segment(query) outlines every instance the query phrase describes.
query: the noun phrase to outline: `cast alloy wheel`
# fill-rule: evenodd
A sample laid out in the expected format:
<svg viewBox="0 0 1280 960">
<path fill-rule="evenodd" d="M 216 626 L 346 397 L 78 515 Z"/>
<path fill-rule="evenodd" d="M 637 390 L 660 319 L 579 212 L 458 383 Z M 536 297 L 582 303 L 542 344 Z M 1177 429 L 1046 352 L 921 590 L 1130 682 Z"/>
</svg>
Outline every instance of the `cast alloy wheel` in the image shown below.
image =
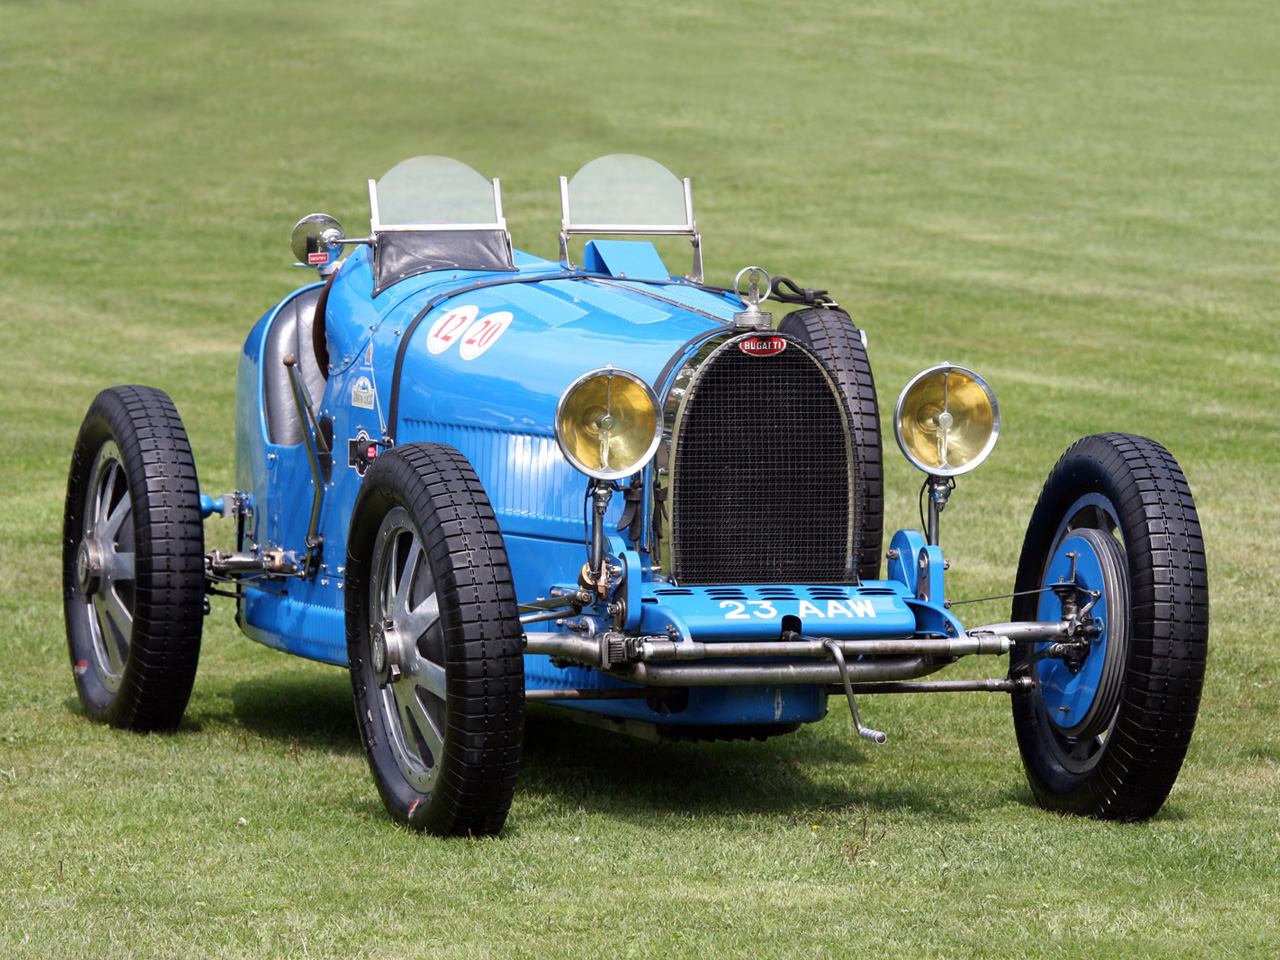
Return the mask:
<svg viewBox="0 0 1280 960">
<path fill-rule="evenodd" d="M 405 508 L 397 507 L 387 513 L 376 536 L 372 559 L 370 649 L 370 665 L 379 686 L 374 697 L 381 711 L 381 721 L 390 737 L 393 755 L 403 777 L 418 793 L 431 794 L 440 770 L 436 759 L 442 757 L 445 735 L 446 679 L 442 629 L 436 585 L 413 519 Z"/>
</svg>

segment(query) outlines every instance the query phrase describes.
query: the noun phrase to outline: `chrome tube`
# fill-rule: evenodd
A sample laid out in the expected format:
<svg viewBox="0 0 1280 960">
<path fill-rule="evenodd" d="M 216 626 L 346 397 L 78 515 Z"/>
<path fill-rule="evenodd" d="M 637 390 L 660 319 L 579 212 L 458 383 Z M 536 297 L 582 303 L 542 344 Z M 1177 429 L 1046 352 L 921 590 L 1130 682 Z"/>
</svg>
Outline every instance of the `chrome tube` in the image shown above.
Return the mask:
<svg viewBox="0 0 1280 960">
<path fill-rule="evenodd" d="M 892 656 L 922 654 L 945 657 L 976 655 L 1002 655 L 1008 653 L 1012 642 L 1000 634 L 976 632 L 953 638 L 910 638 L 886 640 L 850 640 L 832 641 L 827 638 L 804 638 L 792 641 L 736 642 L 721 642 L 673 641 L 657 637 L 638 640 L 640 659 L 646 661 L 729 659 L 780 657 L 825 658 L 829 656 L 829 643 L 835 643 L 845 656 Z"/>
<path fill-rule="evenodd" d="M 831 658 L 830 644 L 835 644 L 846 658 L 890 658 L 949 659 L 966 656 L 998 656 L 1007 654 L 1015 643 L 1038 643 L 1069 639 L 1067 622 L 998 623 L 971 630 L 952 638 L 909 638 L 877 640 L 837 640 L 802 637 L 797 640 L 704 642 L 649 636 L 625 638 L 630 658 L 640 660 L 636 667 L 653 664 L 646 672 L 678 670 L 732 670 L 738 668 L 714 666 L 709 661 L 796 658 L 814 660 Z M 548 656 L 597 669 L 602 666 L 601 645 L 605 636 L 622 639 L 618 634 L 587 638 L 562 632 L 529 632 L 524 635 L 525 653 Z M 805 670 L 824 671 L 826 664 L 746 664 L 740 664 L 743 670 L 758 675 L 757 667 L 768 667 L 784 671 L 780 675 L 801 677 Z M 566 615 L 549 611 L 521 616 L 522 623 L 530 624 Z M 793 680 L 749 680 L 741 682 L 821 683 L 816 675 Z M 851 672 L 868 666 L 868 661 L 849 664 Z M 678 681 L 678 686 L 694 685 L 697 681 Z M 830 683 L 840 680 L 838 675 L 832 672 Z M 906 679 L 901 677 L 877 677 L 871 679 Z M 635 680 L 641 683 L 657 683 L 653 680 Z M 678 667 L 671 661 L 684 661 Z"/>
<path fill-rule="evenodd" d="M 1013 644 L 1024 643 L 1036 643 L 1069 638 L 1070 623 L 1065 621 L 1031 621 L 998 623 L 986 625 L 966 631 L 970 635 L 977 633 L 987 633 L 1005 637 Z"/>
<path fill-rule="evenodd" d="M 694 663 L 684 664 L 656 664 L 639 663 L 615 670 L 610 673 L 621 679 L 648 686 L 690 687 L 695 686 L 802 685 L 842 683 L 841 669 L 833 660 L 821 663 L 769 663 L 735 664 Z M 945 665 L 932 663 L 927 657 L 920 656 L 876 661 L 857 661 L 846 664 L 850 678 L 863 681 L 912 679 L 935 672 Z"/>
<path fill-rule="evenodd" d="M 545 655 L 583 665 L 598 667 L 600 663 L 600 644 L 598 639 L 589 639 L 562 633 L 549 633 L 527 632 L 524 638 L 524 653 Z"/>
</svg>

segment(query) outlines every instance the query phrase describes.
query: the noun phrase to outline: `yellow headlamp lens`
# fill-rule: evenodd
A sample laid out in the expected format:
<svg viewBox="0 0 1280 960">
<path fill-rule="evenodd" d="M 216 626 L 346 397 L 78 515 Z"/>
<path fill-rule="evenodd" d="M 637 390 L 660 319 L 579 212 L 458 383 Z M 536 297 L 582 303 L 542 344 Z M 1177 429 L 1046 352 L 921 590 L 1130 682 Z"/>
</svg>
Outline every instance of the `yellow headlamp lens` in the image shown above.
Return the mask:
<svg viewBox="0 0 1280 960">
<path fill-rule="evenodd" d="M 896 437 L 902 452 L 913 465 L 933 476 L 948 477 L 964 473 L 977 467 L 990 453 L 998 437 L 1000 422 L 999 406 L 993 391 L 983 378 L 971 370 L 945 363 L 923 371 L 910 381 L 900 395 L 895 408 L 894 423 Z"/>
<path fill-rule="evenodd" d="M 561 451 L 576 468 L 594 478 L 610 480 L 625 477 L 643 468 L 656 450 L 660 437 L 660 423 L 657 398 L 646 383 L 628 371 L 607 367 L 587 373 L 571 384 L 560 399 L 555 416 L 555 432 Z"/>
</svg>

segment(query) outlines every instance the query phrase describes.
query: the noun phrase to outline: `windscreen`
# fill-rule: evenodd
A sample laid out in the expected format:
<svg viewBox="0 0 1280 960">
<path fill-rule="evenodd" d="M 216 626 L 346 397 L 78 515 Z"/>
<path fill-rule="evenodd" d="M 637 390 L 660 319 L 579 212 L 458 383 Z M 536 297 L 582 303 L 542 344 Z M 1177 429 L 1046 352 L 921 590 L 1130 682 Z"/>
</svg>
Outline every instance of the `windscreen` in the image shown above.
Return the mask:
<svg viewBox="0 0 1280 960">
<path fill-rule="evenodd" d="M 472 168 L 456 160 L 442 156 L 424 155 L 406 160 L 391 169 L 376 184 L 379 225 L 496 224 L 499 220 L 493 184 Z"/>
<path fill-rule="evenodd" d="M 629 154 L 615 154 L 599 158 L 584 165 L 568 183 L 569 211 L 572 225 L 676 226 L 689 223 L 684 183 L 662 164 L 641 156 Z"/>
</svg>

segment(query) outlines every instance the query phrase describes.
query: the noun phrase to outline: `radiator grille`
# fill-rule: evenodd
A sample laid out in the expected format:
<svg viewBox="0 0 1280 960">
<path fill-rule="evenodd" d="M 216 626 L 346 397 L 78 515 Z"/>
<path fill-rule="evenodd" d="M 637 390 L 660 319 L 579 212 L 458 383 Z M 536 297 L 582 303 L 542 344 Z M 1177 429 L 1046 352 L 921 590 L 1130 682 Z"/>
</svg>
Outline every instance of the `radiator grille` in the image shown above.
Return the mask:
<svg viewBox="0 0 1280 960">
<path fill-rule="evenodd" d="M 768 357 L 750 356 L 731 346 L 712 357 L 692 385 L 678 428 L 672 475 L 671 508 L 674 575 L 681 584 L 850 583 L 854 578 L 851 568 L 851 466 L 840 399 L 814 358 L 793 344 L 784 353 Z"/>
</svg>

